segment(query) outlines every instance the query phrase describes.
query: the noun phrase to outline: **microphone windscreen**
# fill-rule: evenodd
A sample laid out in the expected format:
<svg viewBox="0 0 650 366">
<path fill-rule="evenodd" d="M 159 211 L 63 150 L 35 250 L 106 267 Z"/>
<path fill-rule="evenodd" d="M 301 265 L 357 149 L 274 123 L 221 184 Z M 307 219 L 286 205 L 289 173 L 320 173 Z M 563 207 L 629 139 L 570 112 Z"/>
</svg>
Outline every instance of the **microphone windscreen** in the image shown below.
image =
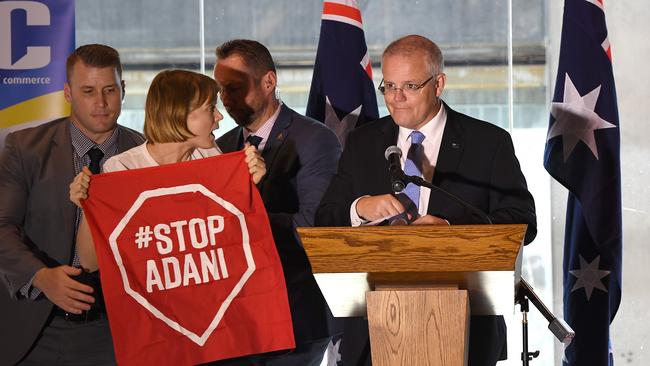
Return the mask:
<svg viewBox="0 0 650 366">
<path fill-rule="evenodd" d="M 400 148 L 394 145 L 390 146 L 385 150 L 385 158 L 387 161 L 392 154 L 397 153 L 399 158 L 400 157 L 402 156 L 402 152 Z"/>
</svg>

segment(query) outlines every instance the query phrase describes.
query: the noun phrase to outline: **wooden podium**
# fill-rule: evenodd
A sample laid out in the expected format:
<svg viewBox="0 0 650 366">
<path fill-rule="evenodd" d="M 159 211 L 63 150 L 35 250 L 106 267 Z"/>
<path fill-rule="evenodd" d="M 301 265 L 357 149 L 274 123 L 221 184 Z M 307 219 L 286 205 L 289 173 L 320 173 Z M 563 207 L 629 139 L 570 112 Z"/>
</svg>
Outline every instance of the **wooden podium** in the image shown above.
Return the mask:
<svg viewBox="0 0 650 366">
<path fill-rule="evenodd" d="M 469 315 L 490 315 L 503 314 L 514 311 L 515 288 L 520 278 L 521 252 L 526 225 L 459 225 L 455 226 L 397 226 L 298 228 L 298 232 L 309 258 L 318 283 L 335 317 L 368 315 L 373 365 L 467 365 Z"/>
</svg>

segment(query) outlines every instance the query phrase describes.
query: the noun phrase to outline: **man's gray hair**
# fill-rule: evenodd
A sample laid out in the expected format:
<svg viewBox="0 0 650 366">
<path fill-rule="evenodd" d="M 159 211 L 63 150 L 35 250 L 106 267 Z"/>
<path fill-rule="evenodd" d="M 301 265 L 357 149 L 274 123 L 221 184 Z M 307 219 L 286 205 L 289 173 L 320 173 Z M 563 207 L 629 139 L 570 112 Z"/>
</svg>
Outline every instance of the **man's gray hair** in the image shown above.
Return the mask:
<svg viewBox="0 0 650 366">
<path fill-rule="evenodd" d="M 427 60 L 431 70 L 432 76 L 443 72 L 444 65 L 444 61 L 442 53 L 439 47 L 432 41 L 425 37 L 418 35 L 407 35 L 394 41 L 387 46 L 382 55 L 382 60 L 385 56 L 392 55 L 403 55 L 407 56 L 413 53 L 421 51 L 425 52 Z"/>
</svg>

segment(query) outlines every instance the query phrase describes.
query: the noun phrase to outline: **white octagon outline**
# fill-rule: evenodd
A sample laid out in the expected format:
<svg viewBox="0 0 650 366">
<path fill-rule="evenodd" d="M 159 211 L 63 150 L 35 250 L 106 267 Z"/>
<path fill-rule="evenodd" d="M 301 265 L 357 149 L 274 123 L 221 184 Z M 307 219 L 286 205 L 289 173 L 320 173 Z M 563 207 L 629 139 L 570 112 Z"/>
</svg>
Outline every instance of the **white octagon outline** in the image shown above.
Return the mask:
<svg viewBox="0 0 650 366">
<path fill-rule="evenodd" d="M 125 292 L 132 297 L 141 305 L 159 319 L 200 346 L 203 346 L 211 334 L 218 325 L 232 301 L 239 293 L 256 268 L 249 242 L 249 234 L 243 213 L 232 204 L 212 192 L 200 184 L 189 184 L 180 186 L 169 187 L 143 191 L 115 228 L 109 237 L 109 244 L 120 272 L 123 282 Z M 127 224 L 144 202 L 149 198 L 184 193 L 196 193 L 200 193 L 211 199 L 238 218 L 242 232 L 242 244 L 248 268 L 221 305 L 215 316 L 202 335 L 198 335 L 188 330 L 175 321 L 167 317 L 144 297 L 130 287 L 127 274 L 125 270 L 121 256 L 118 249 L 117 239 Z"/>
</svg>

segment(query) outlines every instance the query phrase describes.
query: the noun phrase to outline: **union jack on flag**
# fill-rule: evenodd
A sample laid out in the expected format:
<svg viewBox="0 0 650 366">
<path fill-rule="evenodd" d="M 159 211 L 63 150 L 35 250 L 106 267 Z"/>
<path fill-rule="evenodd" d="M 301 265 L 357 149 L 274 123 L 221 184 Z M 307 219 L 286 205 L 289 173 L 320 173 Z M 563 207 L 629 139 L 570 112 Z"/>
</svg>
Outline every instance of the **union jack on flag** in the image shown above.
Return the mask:
<svg viewBox="0 0 650 366">
<path fill-rule="evenodd" d="M 622 233 L 620 161 L 620 134 L 616 93 L 612 70 L 611 53 L 602 0 L 565 0 L 560 56 L 544 161 L 546 170 L 569 190 L 566 218 L 564 254 L 564 317 L 576 334 L 572 343 L 565 348 L 563 360 L 565 365 L 613 365 L 609 327 L 618 309 L 621 297 Z"/>
</svg>

